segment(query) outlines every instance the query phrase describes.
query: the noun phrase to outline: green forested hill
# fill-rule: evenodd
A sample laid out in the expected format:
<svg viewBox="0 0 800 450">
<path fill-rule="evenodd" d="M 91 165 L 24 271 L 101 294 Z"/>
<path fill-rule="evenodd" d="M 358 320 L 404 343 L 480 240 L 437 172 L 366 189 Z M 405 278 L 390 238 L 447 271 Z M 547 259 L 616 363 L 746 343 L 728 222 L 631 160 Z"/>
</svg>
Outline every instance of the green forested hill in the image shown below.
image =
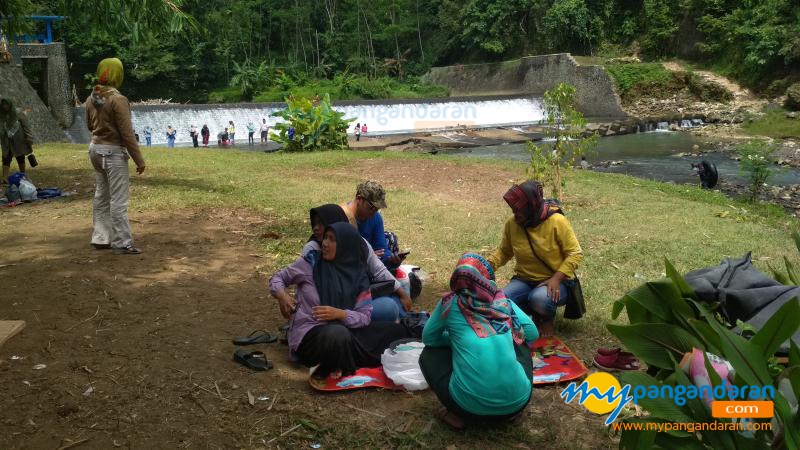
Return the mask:
<svg viewBox="0 0 800 450">
<path fill-rule="evenodd" d="M 507 59 L 530 54 L 566 51 L 581 55 L 616 55 L 638 53 L 644 59 L 679 57 L 712 67 L 762 91 L 771 87 L 775 94 L 785 89 L 786 77 L 800 72 L 800 3 L 796 0 L 185 0 L 173 2 L 196 20 L 196 30 L 186 27 L 175 33 L 165 27 L 144 28 L 135 18 L 109 32 L 98 24 L 116 3 L 100 0 L 33 0 L 32 12 L 69 15 L 62 35 L 68 46 L 75 76 L 91 72 L 98 58 L 118 54 L 130 68 L 127 88 L 134 97 L 167 97 L 205 101 L 210 91 L 233 83 L 249 97 L 278 83 L 299 84 L 344 73 L 340 81 L 367 98 L 386 85 L 368 86 L 347 76 L 358 75 L 373 81 L 385 77 L 405 79 L 425 72 L 430 66 Z M 131 30 L 142 36 L 134 46 L 131 40 Z M 144 5 L 170 3 L 165 0 L 147 0 Z M 29 0 L 13 0 L 10 4 L 24 3 Z M 165 14 L 162 7 L 152 14 Z"/>
</svg>

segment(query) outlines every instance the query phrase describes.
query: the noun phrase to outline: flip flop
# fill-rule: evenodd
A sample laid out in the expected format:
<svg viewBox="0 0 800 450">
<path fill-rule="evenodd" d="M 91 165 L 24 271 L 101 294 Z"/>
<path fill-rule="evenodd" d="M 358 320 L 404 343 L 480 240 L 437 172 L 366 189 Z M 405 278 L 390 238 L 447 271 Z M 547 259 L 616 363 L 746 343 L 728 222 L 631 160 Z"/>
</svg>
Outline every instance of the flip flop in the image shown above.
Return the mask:
<svg viewBox="0 0 800 450">
<path fill-rule="evenodd" d="M 243 349 L 237 349 L 233 356 L 233 360 L 255 371 L 265 371 L 270 369 L 273 367 L 271 362 L 266 357 L 264 353 L 259 351 L 249 352 Z"/>
<path fill-rule="evenodd" d="M 232 344 L 242 346 L 246 345 L 259 344 L 266 344 L 276 342 L 278 338 L 263 330 L 256 330 L 246 337 L 235 337 Z"/>
<path fill-rule="evenodd" d="M 608 356 L 617 355 L 631 358 L 635 358 L 635 354 L 628 352 L 624 351 L 619 347 L 614 348 L 597 348 L 597 354 L 604 356 Z"/>
<path fill-rule="evenodd" d="M 594 356 L 593 361 L 594 365 L 602 369 L 609 371 L 635 371 L 640 369 L 640 365 L 639 361 L 636 357 L 619 354 L 606 355 L 598 354 Z"/>
</svg>

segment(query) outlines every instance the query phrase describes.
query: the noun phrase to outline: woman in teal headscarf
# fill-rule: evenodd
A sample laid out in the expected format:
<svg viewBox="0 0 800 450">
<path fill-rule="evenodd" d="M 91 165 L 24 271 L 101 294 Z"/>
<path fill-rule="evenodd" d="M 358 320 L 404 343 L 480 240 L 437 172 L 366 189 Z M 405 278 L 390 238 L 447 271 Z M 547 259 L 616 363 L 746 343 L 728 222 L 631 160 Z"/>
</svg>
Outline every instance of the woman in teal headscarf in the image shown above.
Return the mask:
<svg viewBox="0 0 800 450">
<path fill-rule="evenodd" d="M 145 169 L 145 162 L 140 151 L 132 126 L 130 105 L 127 98 L 119 92 L 124 76 L 122 61 L 116 58 L 108 58 L 99 63 L 97 71 L 98 83 L 85 103 L 87 127 L 92 133 L 92 142 L 89 149 L 90 159 L 95 170 L 96 188 L 93 205 L 93 232 L 91 240 L 92 246 L 97 249 L 111 249 L 118 254 L 137 254 L 142 252 L 134 246 L 127 212 L 129 197 L 129 182 L 128 159 L 132 157 L 137 167 L 137 173 L 142 174 Z"/>
<path fill-rule="evenodd" d="M 3 183 L 7 182 L 10 171 L 10 167 L 12 159 L 16 159 L 20 172 L 25 172 L 25 155 L 32 155 L 33 135 L 29 126 L 27 118 L 25 114 L 14 106 L 13 101 L 9 98 L 0 98 L 0 146 L 2 149 L 2 175 Z M 34 161 L 36 159 L 32 159 L 32 166 Z"/>
</svg>

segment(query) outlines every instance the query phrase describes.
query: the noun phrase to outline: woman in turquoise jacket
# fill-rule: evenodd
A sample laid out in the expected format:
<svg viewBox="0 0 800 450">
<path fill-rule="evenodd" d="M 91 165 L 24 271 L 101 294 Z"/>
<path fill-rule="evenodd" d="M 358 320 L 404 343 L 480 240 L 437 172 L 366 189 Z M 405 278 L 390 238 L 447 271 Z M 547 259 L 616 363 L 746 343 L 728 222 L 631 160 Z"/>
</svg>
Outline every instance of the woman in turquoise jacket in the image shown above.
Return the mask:
<svg viewBox="0 0 800 450">
<path fill-rule="evenodd" d="M 469 423 L 497 423 L 507 421 L 518 416 L 529 402 L 532 388 L 532 368 L 531 348 L 539 333 L 531 319 L 512 302 L 508 300 L 494 282 L 494 273 L 490 264 L 481 255 L 466 253 L 461 257 L 450 281 L 451 293 L 442 298 L 424 328 L 423 337 L 425 348 L 420 357 L 420 365 L 426 380 L 443 405 L 439 412 L 439 417 L 454 428 L 462 428 Z"/>
</svg>

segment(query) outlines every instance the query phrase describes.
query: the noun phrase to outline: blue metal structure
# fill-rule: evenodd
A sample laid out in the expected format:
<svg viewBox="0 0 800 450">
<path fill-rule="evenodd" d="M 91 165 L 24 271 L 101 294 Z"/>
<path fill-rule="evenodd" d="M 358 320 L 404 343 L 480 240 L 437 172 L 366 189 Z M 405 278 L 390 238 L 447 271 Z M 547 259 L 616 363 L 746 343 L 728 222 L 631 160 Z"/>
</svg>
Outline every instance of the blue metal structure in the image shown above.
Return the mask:
<svg viewBox="0 0 800 450">
<path fill-rule="evenodd" d="M 37 43 L 48 44 L 53 43 L 53 23 L 62 21 L 66 19 L 65 16 L 42 16 L 37 15 L 33 16 L 26 16 L 26 19 L 38 22 L 44 22 L 44 31 L 33 35 L 29 35 L 27 34 L 18 36 L 18 42 L 23 43 Z"/>
</svg>

